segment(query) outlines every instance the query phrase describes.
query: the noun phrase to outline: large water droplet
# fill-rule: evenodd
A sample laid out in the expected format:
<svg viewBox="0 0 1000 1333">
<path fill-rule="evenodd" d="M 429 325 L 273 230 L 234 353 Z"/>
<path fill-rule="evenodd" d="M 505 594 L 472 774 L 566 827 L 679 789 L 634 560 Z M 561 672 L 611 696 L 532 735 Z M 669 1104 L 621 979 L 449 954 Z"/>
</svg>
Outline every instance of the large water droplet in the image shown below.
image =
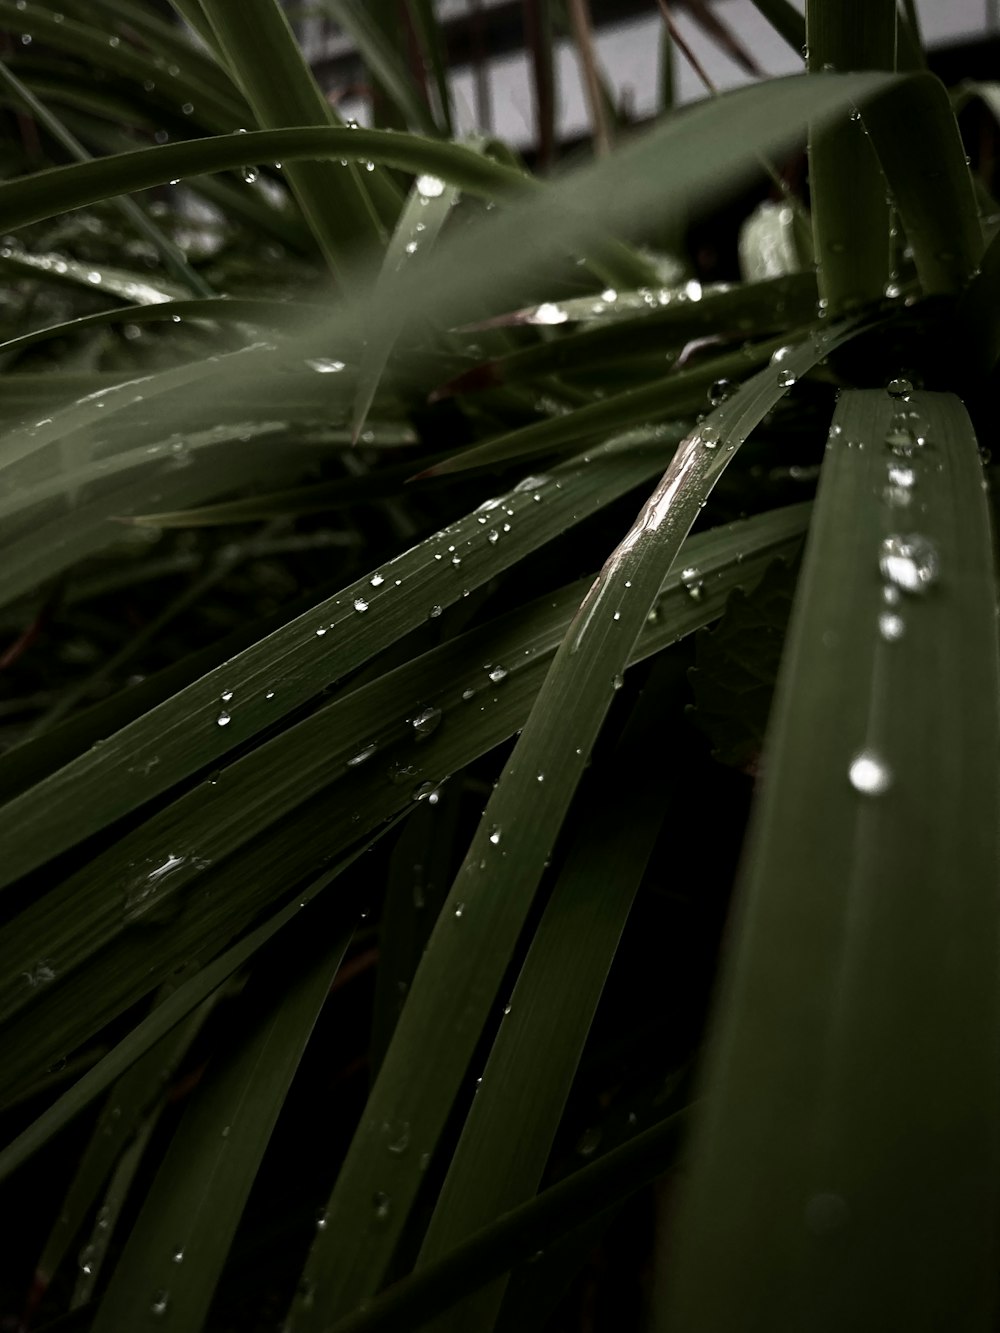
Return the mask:
<svg viewBox="0 0 1000 1333">
<path fill-rule="evenodd" d="M 416 187 L 418 194 L 427 199 L 440 197 L 444 193 L 445 183 L 441 179 L 429 174 L 422 174 L 417 178 Z"/>
<path fill-rule="evenodd" d="M 508 673 L 507 669 L 501 665 L 497 664 L 488 668 L 488 678 L 495 683 L 499 683 L 507 677 Z"/>
<path fill-rule="evenodd" d="M 493 825 L 488 835 L 490 843 L 497 846 L 501 841 L 502 833 L 499 826 Z"/>
<path fill-rule="evenodd" d="M 258 178 L 258 172 L 256 166 L 244 166 L 241 170 L 241 175 L 244 182 L 249 185 L 254 184 Z"/>
<path fill-rule="evenodd" d="M 353 603 L 355 611 L 359 613 L 363 613 L 367 611 L 369 607 L 369 603 L 362 597 L 355 598 Z"/>
<path fill-rule="evenodd" d="M 857 791 L 870 795 L 878 795 L 887 791 L 891 784 L 891 774 L 886 764 L 873 750 L 865 749 L 856 754 L 850 764 L 848 773 L 851 784 Z"/>
<path fill-rule="evenodd" d="M 218 726 L 223 727 L 229 724 L 231 720 L 231 715 L 224 709 L 220 711 L 220 712 L 216 720 Z"/>
<path fill-rule="evenodd" d="M 932 543 L 926 538 L 918 534 L 893 535 L 884 539 L 880 547 L 879 563 L 882 574 L 891 583 L 906 592 L 913 594 L 924 593 L 937 578 L 939 571 L 939 560 Z"/>
<path fill-rule="evenodd" d="M 534 313 L 533 322 L 546 325 L 556 325 L 566 322 L 568 316 L 566 311 L 554 303 L 547 302 L 538 306 Z"/>
<path fill-rule="evenodd" d="M 733 381 L 725 378 L 720 378 L 712 383 L 709 390 L 709 400 L 712 406 L 717 406 L 727 399 L 733 391 L 735 387 Z"/>
<path fill-rule="evenodd" d="M 152 1300 L 150 1308 L 151 1312 L 154 1316 L 161 1317 L 166 1313 L 169 1302 L 169 1293 L 164 1290 L 157 1291 Z"/>
<path fill-rule="evenodd" d="M 897 377 L 890 380 L 887 386 L 887 391 L 891 397 L 898 399 L 906 399 L 913 391 L 913 385 L 908 379 L 901 377 Z"/>
<path fill-rule="evenodd" d="M 413 730 L 418 740 L 426 738 L 437 728 L 441 720 L 441 710 L 437 707 L 431 706 L 423 709 L 412 719 Z"/>
<path fill-rule="evenodd" d="M 681 572 L 681 581 L 684 588 L 690 598 L 695 601 L 701 601 L 704 596 L 704 584 L 699 569 L 695 567 L 686 567 Z"/>
<path fill-rule="evenodd" d="M 311 369 L 319 373 L 329 374 L 330 373 L 338 373 L 344 370 L 345 366 L 344 362 L 339 360 L 328 358 L 314 358 L 306 360 L 305 364 Z"/>
</svg>

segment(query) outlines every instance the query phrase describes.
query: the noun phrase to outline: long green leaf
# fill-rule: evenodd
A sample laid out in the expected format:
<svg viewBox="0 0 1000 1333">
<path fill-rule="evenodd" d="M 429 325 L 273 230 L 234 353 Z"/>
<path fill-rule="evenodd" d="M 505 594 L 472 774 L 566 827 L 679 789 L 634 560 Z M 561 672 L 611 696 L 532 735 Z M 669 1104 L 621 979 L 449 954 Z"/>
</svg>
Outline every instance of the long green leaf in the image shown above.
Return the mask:
<svg viewBox="0 0 1000 1333">
<path fill-rule="evenodd" d="M 727 962 L 703 1075 L 706 1101 L 693 1144 L 690 1175 L 674 1232 L 674 1262 L 662 1285 L 662 1328 L 810 1330 L 950 1327 L 969 1331 L 993 1328 L 997 1292 L 992 1250 L 998 1183 L 998 949 L 1000 680 L 991 535 L 976 439 L 961 402 L 949 395 L 845 392 L 834 420 L 769 730 L 763 788 L 753 822 L 731 954 Z"/>
<path fill-rule="evenodd" d="M 377 1291 L 420 1185 L 419 1156 L 435 1147 L 513 951 L 572 796 L 658 590 L 710 490 L 739 445 L 786 391 L 786 386 L 850 334 L 851 328 L 839 325 L 792 352 L 781 368 L 762 371 L 719 407 L 685 440 L 627 536 L 611 555 L 566 632 L 516 746 L 494 790 L 425 953 L 392 1042 L 330 1199 L 330 1226 L 315 1242 L 304 1274 L 317 1288 L 313 1307 L 293 1310 L 294 1330 L 314 1330 Z M 382 1124 L 409 1123 L 414 1155 L 386 1163 Z M 393 1200 L 391 1213 L 360 1227 L 358 1219 L 370 1210 L 369 1188 L 377 1163 L 383 1191 Z M 699 568 L 693 562 L 682 574 L 684 585 L 698 593 Z"/>
<path fill-rule="evenodd" d="M 584 587 L 574 584 L 513 615 L 452 640 L 354 691 L 202 784 L 129 834 L 9 925 L 7 954 L 13 975 L 6 989 L 5 1061 L 10 1094 L 42 1064 L 54 1064 L 192 956 L 210 957 L 337 852 L 432 791 L 435 785 L 514 734 L 522 725 Z M 690 554 L 702 575 L 697 589 L 680 573 L 668 580 L 656 617 L 644 624 L 636 660 L 719 615 L 731 588 L 757 577 L 770 557 L 800 531 L 805 516 L 796 508 L 693 539 Z M 85 980 L 87 1003 L 79 1001 Z"/>
<path fill-rule="evenodd" d="M 581 814 L 581 830 L 555 886 L 520 972 L 454 1154 L 419 1254 L 420 1267 L 458 1247 L 464 1238 L 536 1193 L 610 965 L 679 774 L 666 762 L 647 770 L 650 750 L 669 753 L 675 729 L 667 719 L 677 715 L 677 687 L 684 670 L 666 658 L 656 665 L 621 739 Z M 491 1328 L 505 1285 L 498 1282 L 450 1313 L 439 1329 Z"/>
<path fill-rule="evenodd" d="M 288 931 L 278 958 L 269 957 L 266 975 L 259 966 L 241 1000 L 244 1020 L 224 1051 L 217 1052 L 163 1158 L 91 1327 L 95 1333 L 162 1328 L 164 1315 L 188 1333 L 201 1329 L 248 1194 L 307 1042 L 353 934 L 327 912 L 327 921 L 309 923 L 315 933 L 307 937 L 301 919 Z"/>
</svg>

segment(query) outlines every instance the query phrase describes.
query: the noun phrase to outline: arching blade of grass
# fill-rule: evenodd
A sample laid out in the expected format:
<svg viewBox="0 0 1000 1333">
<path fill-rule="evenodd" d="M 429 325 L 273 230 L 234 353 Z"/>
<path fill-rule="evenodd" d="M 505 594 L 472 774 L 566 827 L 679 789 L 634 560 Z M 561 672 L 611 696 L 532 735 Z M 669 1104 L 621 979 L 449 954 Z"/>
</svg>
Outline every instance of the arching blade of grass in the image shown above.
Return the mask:
<svg viewBox="0 0 1000 1333">
<path fill-rule="evenodd" d="M 371 1301 L 364 1310 L 347 1316 L 328 1327 L 331 1333 L 409 1333 L 517 1264 L 527 1261 L 548 1243 L 577 1229 L 582 1220 L 595 1218 L 648 1184 L 674 1164 L 689 1115 L 684 1111 L 671 1116 L 548 1189 L 530 1201 L 514 1208 L 432 1265 L 411 1275 Z"/>
<path fill-rule="evenodd" d="M 183 252 L 133 199 L 119 197 L 114 202 L 120 212 L 137 233 L 145 237 L 159 253 L 167 269 L 184 288 L 198 297 L 209 297 L 213 295 L 212 287 L 192 268 Z M 25 108 L 66 150 L 77 161 L 89 161 L 90 155 L 59 118 L 26 87 L 4 63 L 0 61 L 0 82 L 6 84 Z"/>
<path fill-rule="evenodd" d="M 7 883 L 206 765 L 211 764 L 317 694 L 324 686 L 353 670 L 424 621 L 435 606 L 446 607 L 461 598 L 463 589 L 480 586 L 571 525 L 655 474 L 663 462 L 663 445 L 635 449 L 636 440 L 613 441 L 590 455 L 594 462 L 562 465 L 530 490 L 512 491 L 453 525 L 451 532 L 428 540 L 375 573 L 384 581 L 374 588 L 369 574 L 210 674 L 49 779 L 43 786 L 0 809 L 6 852 L 1 872 Z M 221 693 L 234 690 L 233 724 L 217 727 Z M 59 808 L 61 839 L 54 845 L 52 820 L 43 812 Z M 124 768 L 147 769 L 140 787 Z M 353 609 L 355 601 L 363 597 L 372 608 L 362 616 Z M 449 545 L 460 551 L 461 569 L 452 566 Z M 397 577 L 408 595 L 394 598 Z"/>
<path fill-rule="evenodd" d="M 380 87 L 402 114 L 409 128 L 430 135 L 438 134 L 437 125 L 426 103 L 415 87 L 409 72 L 386 36 L 371 7 L 362 0 L 320 0 L 320 7 L 338 22 L 350 36 L 369 70 L 377 79 Z"/>
<path fill-rule="evenodd" d="M 669 755 L 678 713 L 678 686 L 684 684 L 684 667 L 664 658 L 654 669 L 613 755 L 581 814 L 581 832 L 569 854 L 529 948 L 477 1089 L 420 1251 L 418 1267 L 423 1267 L 458 1247 L 464 1238 L 536 1193 L 610 966 L 679 773 L 669 762 L 648 763 L 650 752 Z M 500 1282 L 482 1290 L 435 1327 L 490 1329 L 496 1317 L 506 1284 Z"/>
<path fill-rule="evenodd" d="M 570 318 L 576 306 L 588 321 L 587 328 L 565 333 L 549 341 L 517 349 L 471 370 L 445 387 L 452 392 L 525 380 L 555 373 L 585 371 L 634 360 L 637 356 L 682 347 L 690 340 L 706 336 L 744 338 L 807 324 L 816 318 L 817 289 L 814 275 L 804 273 L 731 287 L 704 287 L 693 296 L 667 289 L 604 296 L 549 303 L 509 317 L 511 324 L 530 323 L 541 325 L 565 314 Z M 490 320 L 491 327 L 508 321 Z"/>
<path fill-rule="evenodd" d="M 7 955 L 11 976 L 4 988 L 5 1074 L 9 1095 L 39 1067 L 65 1056 L 191 957 L 209 958 L 333 855 L 434 789 L 435 785 L 514 734 L 522 726 L 586 584 L 578 584 L 451 641 L 338 698 L 335 703 L 208 780 L 119 841 L 27 910 L 9 928 Z M 692 596 L 690 580 L 679 573 L 668 579 L 654 618 L 644 623 L 635 661 L 719 616 L 733 587 L 752 582 L 801 529 L 806 517 L 798 506 L 698 537 L 689 544 L 702 581 Z"/>
<path fill-rule="evenodd" d="M 149 304 L 130 305 L 77 318 L 34 330 L 0 342 L 0 353 L 14 353 L 41 342 L 69 336 L 95 326 L 107 325 L 172 321 L 176 315 L 181 319 L 244 323 L 265 328 L 282 329 L 301 321 L 307 312 L 300 302 L 238 298 L 194 300 L 172 300 L 168 299 Z M 107 279 L 106 266 L 101 265 L 102 288 Z M 60 261 L 52 257 L 48 262 L 55 269 Z M 16 263 L 21 259 L 16 253 L 8 259 Z M 113 294 L 125 295 L 124 286 Z M 132 279 L 123 275 L 123 284 Z M 29 264 L 33 272 L 37 265 Z"/>
<path fill-rule="evenodd" d="M 243 1208 L 302 1055 L 353 934 L 350 906 L 340 903 L 333 914 L 325 900 L 314 911 L 318 921 L 296 921 L 256 967 L 240 1002 L 241 1017 L 224 1050 L 216 1052 L 165 1154 L 91 1326 L 95 1333 L 161 1327 L 166 1312 L 177 1327 L 192 1331 L 202 1328 Z"/>
<path fill-rule="evenodd" d="M 28 1126 L 17 1138 L 0 1151 L 0 1180 L 4 1180 L 120 1078 L 211 996 L 285 926 L 296 920 L 310 903 L 363 855 L 393 824 L 388 825 L 294 895 L 294 899 L 178 986 L 162 1003 L 156 1006 L 117 1045 Z"/>
<path fill-rule="evenodd" d="M 459 197 L 459 192 L 436 178 L 419 177 L 410 193 L 388 245 L 375 288 L 377 296 L 387 305 L 393 303 L 393 286 L 399 270 L 404 266 L 421 260 L 428 249 L 434 245 L 440 232 Z M 357 440 L 363 428 L 381 378 L 395 346 L 396 337 L 383 328 L 378 337 L 365 340 L 358 372 L 351 421 L 353 438 Z M 405 309 L 400 315 L 399 331 L 406 322 Z"/>
<path fill-rule="evenodd" d="M 95 266 L 57 255 L 36 254 L 6 243 L 0 250 L 2 269 L 8 274 L 20 278 L 31 277 L 105 293 L 126 301 L 139 303 L 140 309 L 152 304 L 171 302 L 171 298 L 184 297 L 185 289 L 159 275 L 145 274 L 105 265 Z M 204 296 L 205 289 L 200 287 L 200 293 Z"/>
<path fill-rule="evenodd" d="M 381 1283 L 420 1185 L 419 1155 L 433 1151 L 488 1016 L 576 786 L 657 593 L 704 501 L 740 444 L 780 398 L 795 375 L 801 375 L 855 330 L 842 323 L 814 336 L 808 346 L 794 349 L 780 367 L 762 371 L 713 411 L 683 443 L 631 529 L 608 560 L 566 632 L 514 750 L 495 789 L 423 957 L 393 1039 L 331 1196 L 329 1227 L 315 1241 L 304 1273 L 316 1285 L 316 1299 L 309 1310 L 296 1306 L 291 1317 L 295 1333 L 321 1328 L 375 1293 Z M 411 1155 L 387 1163 L 381 1125 L 405 1120 L 411 1126 Z M 369 1186 L 376 1173 L 393 1204 L 388 1218 L 372 1217 Z M 699 572 L 694 562 L 684 571 L 686 587 L 697 587 Z"/>
<path fill-rule="evenodd" d="M 264 130 L 306 125 L 325 126 L 336 124 L 339 119 L 320 90 L 296 42 L 286 16 L 275 0 L 242 0 L 237 9 L 227 0 L 200 0 L 226 62 L 254 112 L 257 123 Z M 285 166 L 285 174 L 316 239 L 338 281 L 343 285 L 360 257 L 380 252 L 386 212 L 391 217 L 395 205 L 396 187 L 385 176 L 372 174 L 370 183 L 362 179 L 357 163 L 310 162 L 294 159 Z"/>
<path fill-rule="evenodd" d="M 173 64 L 163 57 L 156 57 L 134 45 L 108 36 L 103 27 L 65 17 L 39 3 L 20 5 L 17 0 L 0 0 L 0 24 L 13 34 L 26 34 L 56 50 L 64 50 L 73 57 L 87 59 L 94 67 L 142 84 L 149 81 L 168 87 L 178 112 L 187 102 L 197 107 L 201 121 L 216 132 L 227 133 L 245 124 L 246 104 L 242 99 L 219 87 L 217 81 L 205 78 L 196 64 Z"/>
<path fill-rule="evenodd" d="M 922 71 L 902 79 L 897 86 L 861 105 L 863 123 L 871 138 L 910 244 L 920 281 L 926 294 L 955 294 L 960 292 L 978 269 L 985 248 L 975 193 L 957 122 L 944 85 L 933 75 Z"/>
<path fill-rule="evenodd" d="M 809 143 L 809 176 L 813 233 L 821 295 L 831 315 L 838 316 L 882 300 L 891 275 L 890 210 L 880 166 L 864 124 L 855 114 L 842 113 L 839 118 L 811 129 Z M 894 69 L 897 0 L 842 0 L 836 5 L 806 0 L 806 37 L 809 69 Z"/>
<path fill-rule="evenodd" d="M 705 1092 L 657 1327 L 786 1330 L 880 1329 L 886 1320 L 913 1329 L 943 1322 L 968 1331 L 991 1329 L 997 1301 L 993 1245 L 997 1193 L 998 885 L 1000 878 L 998 649 L 992 541 L 976 438 L 961 402 L 949 395 L 918 393 L 905 400 L 867 391 L 844 393 L 835 416 L 769 728 L 762 789 L 752 824 L 730 953 L 726 961 L 702 1078 Z"/>
<path fill-rule="evenodd" d="M 687 370 L 665 374 L 659 381 L 620 393 L 562 415 L 538 422 L 471 447 L 430 469 L 423 475 L 438 476 L 472 467 L 500 463 L 561 450 L 578 449 L 589 440 L 607 432 L 611 422 L 633 425 L 659 418 L 692 415 L 707 403 L 709 387 L 717 380 L 739 380 L 765 363 L 786 344 L 783 338 L 760 343 L 721 355 Z"/>
<path fill-rule="evenodd" d="M 116 1081 L 89 1138 L 37 1266 L 36 1281 L 43 1288 L 48 1286 L 108 1181 L 116 1163 L 145 1118 L 155 1108 L 177 1066 L 186 1053 L 214 1004 L 210 996 L 181 1023 L 172 1028 Z M 98 1215 L 89 1253 L 80 1262 L 84 1277 L 95 1279 L 109 1236 L 111 1218 Z M 165 985 L 161 1001 L 177 989 L 177 982 Z"/>
</svg>

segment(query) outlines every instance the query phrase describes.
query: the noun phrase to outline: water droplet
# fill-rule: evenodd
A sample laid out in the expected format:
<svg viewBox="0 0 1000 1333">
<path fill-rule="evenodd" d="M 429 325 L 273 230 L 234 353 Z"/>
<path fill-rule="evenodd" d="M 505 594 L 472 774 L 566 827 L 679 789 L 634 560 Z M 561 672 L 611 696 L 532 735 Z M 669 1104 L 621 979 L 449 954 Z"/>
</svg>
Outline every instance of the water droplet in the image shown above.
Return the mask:
<svg viewBox="0 0 1000 1333">
<path fill-rule="evenodd" d="M 849 779 L 853 787 L 859 792 L 870 795 L 879 795 L 887 791 L 891 783 L 891 774 L 883 760 L 873 750 L 865 749 L 855 755 L 849 766 Z"/>
<path fill-rule="evenodd" d="M 218 726 L 223 727 L 229 724 L 231 720 L 231 715 L 224 709 L 220 711 L 220 712 L 216 720 Z"/>
<path fill-rule="evenodd" d="M 507 677 L 508 673 L 507 669 L 500 664 L 490 666 L 487 670 L 488 677 L 492 682 L 497 683 L 501 682 Z"/>
<path fill-rule="evenodd" d="M 919 446 L 916 434 L 904 419 L 894 418 L 885 436 L 885 444 L 893 453 L 900 457 L 908 458 L 913 456 Z"/>
<path fill-rule="evenodd" d="M 536 774 L 536 781 L 540 783 L 545 781 L 545 775 L 543 771 L 539 770 Z"/>
<path fill-rule="evenodd" d="M 417 178 L 416 187 L 418 194 L 427 199 L 440 197 L 443 193 L 445 188 L 444 181 L 430 174 L 422 174 Z"/>
<path fill-rule="evenodd" d="M 84 1275 L 89 1276 L 93 1274 L 97 1258 L 97 1248 L 92 1244 L 87 1244 L 81 1250 L 78 1257 L 78 1263 L 80 1269 Z"/>
<path fill-rule="evenodd" d="M 913 386 L 910 380 L 902 377 L 897 377 L 890 380 L 887 386 L 887 391 L 890 396 L 897 399 L 906 399 L 913 391 Z"/>
<path fill-rule="evenodd" d="M 686 567 L 681 572 L 681 579 L 682 585 L 690 598 L 695 601 L 701 601 L 704 596 L 704 585 L 700 571 L 697 567 Z"/>
<path fill-rule="evenodd" d="M 233 699 L 233 690 L 228 690 L 223 691 L 220 697 L 223 703 L 227 703 Z"/>
<path fill-rule="evenodd" d="M 413 792 L 413 799 L 419 802 L 426 800 L 429 804 L 433 805 L 437 803 L 439 798 L 438 790 L 433 782 L 428 781 L 419 785 Z"/>
<path fill-rule="evenodd" d="M 886 642 L 893 642 L 899 640 L 905 632 L 905 622 L 901 616 L 893 612 L 884 612 L 879 615 L 878 622 L 880 635 Z"/>
<path fill-rule="evenodd" d="M 601 1141 L 603 1132 L 600 1126 L 593 1126 L 586 1129 L 577 1142 L 576 1149 L 581 1156 L 590 1156 L 595 1152 Z"/>
<path fill-rule="evenodd" d="M 888 478 L 893 485 L 905 488 L 910 488 L 914 486 L 916 479 L 916 473 L 912 467 L 903 465 L 890 465 L 888 469 Z"/>
<path fill-rule="evenodd" d="M 327 631 L 327 627 L 321 626 L 316 629 L 315 633 L 317 637 L 322 637 L 326 635 Z"/>
<path fill-rule="evenodd" d="M 387 1140 L 388 1151 L 393 1155 L 400 1156 L 406 1152 L 410 1144 L 411 1136 L 411 1131 L 409 1122 L 405 1120 L 400 1120 L 395 1122 L 383 1122 L 382 1128 Z"/>
<path fill-rule="evenodd" d="M 547 302 L 538 306 L 534 313 L 533 322 L 545 325 L 555 325 L 563 323 L 567 320 L 568 316 L 566 311 L 554 303 Z"/>
<path fill-rule="evenodd" d="M 185 1251 L 183 1245 L 176 1245 L 171 1252 L 171 1261 L 175 1264 L 180 1264 L 184 1261 L 185 1255 Z"/>
<path fill-rule="evenodd" d="M 501 829 L 497 825 L 493 825 L 488 835 L 490 844 L 497 845 L 500 843 L 502 835 Z"/>
<path fill-rule="evenodd" d="M 384 576 L 377 572 L 370 578 L 370 585 L 373 587 L 380 587 L 385 581 Z"/>
<path fill-rule="evenodd" d="M 356 612 L 363 613 L 367 611 L 369 607 L 369 603 L 362 597 L 358 597 L 354 599 L 353 605 Z"/>
<path fill-rule="evenodd" d="M 465 908 L 463 902 L 457 902 L 454 908 L 454 914 L 455 918 L 459 919 L 463 916 Z"/>
<path fill-rule="evenodd" d="M 796 375 L 788 368 L 781 368 L 778 373 L 777 380 L 779 387 L 786 388 L 792 387 L 796 382 Z"/>
<path fill-rule="evenodd" d="M 338 373 L 344 370 L 345 366 L 345 362 L 334 359 L 326 358 L 312 358 L 306 360 L 305 365 L 318 373 L 328 374 L 333 373 Z"/>
<path fill-rule="evenodd" d="M 441 616 L 443 609 L 440 605 L 433 605 L 429 612 L 429 618 L 436 618 Z"/>
<path fill-rule="evenodd" d="M 612 689 L 616 691 L 620 690 L 624 683 L 622 674 L 618 673 L 612 677 Z"/>
<path fill-rule="evenodd" d="M 169 1293 L 163 1289 L 154 1294 L 150 1308 L 151 1312 L 154 1316 L 161 1317 L 166 1313 L 169 1301 Z"/>
<path fill-rule="evenodd" d="M 733 381 L 725 378 L 720 378 L 711 384 L 708 395 L 710 404 L 714 407 L 719 405 L 727 399 L 733 391 L 735 387 Z"/>
<path fill-rule="evenodd" d="M 244 166 L 241 170 L 241 175 L 244 182 L 249 185 L 254 184 L 258 178 L 258 172 L 256 166 Z"/>
<path fill-rule="evenodd" d="M 903 591 L 913 594 L 924 593 L 937 578 L 939 571 L 939 561 L 935 549 L 929 540 L 918 534 L 893 535 L 884 539 L 880 547 L 879 566 L 884 577 Z"/>
<path fill-rule="evenodd" d="M 475 697 L 475 689 L 470 687 L 464 690 L 461 697 L 463 701 L 469 701 Z"/>
<path fill-rule="evenodd" d="M 377 747 L 375 743 L 371 743 L 354 756 L 348 762 L 348 767 L 356 767 L 360 765 L 370 758 L 376 751 Z"/>
<path fill-rule="evenodd" d="M 433 706 L 422 709 L 412 720 L 412 726 L 417 739 L 423 739 L 430 735 L 440 724 L 442 715 L 440 708 Z"/>
<path fill-rule="evenodd" d="M 718 427 L 710 424 L 701 427 L 699 430 L 699 438 L 704 448 L 712 450 L 717 449 L 720 439 L 720 433 Z"/>
<path fill-rule="evenodd" d="M 182 113 L 185 115 L 191 115 L 194 110 L 194 105 L 190 102 L 184 102 L 181 107 Z"/>
</svg>

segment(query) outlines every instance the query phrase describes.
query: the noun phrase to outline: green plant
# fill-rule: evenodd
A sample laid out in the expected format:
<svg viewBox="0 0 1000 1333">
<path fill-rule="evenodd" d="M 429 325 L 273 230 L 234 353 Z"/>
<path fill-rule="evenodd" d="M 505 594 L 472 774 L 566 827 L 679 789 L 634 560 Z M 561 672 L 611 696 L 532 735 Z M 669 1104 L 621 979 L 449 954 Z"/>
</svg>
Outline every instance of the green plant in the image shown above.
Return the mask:
<svg viewBox="0 0 1000 1333">
<path fill-rule="evenodd" d="M 806 19 L 776 0 L 757 6 L 795 46 L 807 37 L 810 71 L 670 112 L 582 166 L 535 178 L 503 144 L 453 141 L 442 45 L 429 3 L 405 5 L 431 88 L 411 75 L 391 5 L 327 4 L 356 40 L 378 90 L 376 128 L 345 126 L 317 89 L 276 0 L 174 0 L 200 46 L 142 0 L 0 1 L 0 21 L 22 42 L 2 81 L 12 126 L 0 199 L 6 276 L 0 452 L 0 610 L 8 638 L 1 787 L 5 1189 L 48 1228 L 25 1319 L 110 1333 L 146 1328 L 539 1330 L 628 1199 L 654 1180 L 672 1207 L 645 1302 L 618 1324 L 670 1330 L 992 1329 L 997 1100 L 998 666 L 994 561 L 983 461 L 1000 336 L 995 204 L 964 153 L 950 93 L 924 67 L 913 7 L 888 0 L 808 0 Z M 811 238 L 804 199 L 760 210 L 741 247 L 753 280 L 701 286 L 678 242 L 682 222 L 769 167 L 809 137 Z M 540 109 L 551 108 L 551 33 L 566 14 L 527 4 Z M 571 8 L 602 148 L 613 118 L 580 5 Z M 716 975 L 716 943 L 739 856 L 732 924 Z"/>
</svg>

